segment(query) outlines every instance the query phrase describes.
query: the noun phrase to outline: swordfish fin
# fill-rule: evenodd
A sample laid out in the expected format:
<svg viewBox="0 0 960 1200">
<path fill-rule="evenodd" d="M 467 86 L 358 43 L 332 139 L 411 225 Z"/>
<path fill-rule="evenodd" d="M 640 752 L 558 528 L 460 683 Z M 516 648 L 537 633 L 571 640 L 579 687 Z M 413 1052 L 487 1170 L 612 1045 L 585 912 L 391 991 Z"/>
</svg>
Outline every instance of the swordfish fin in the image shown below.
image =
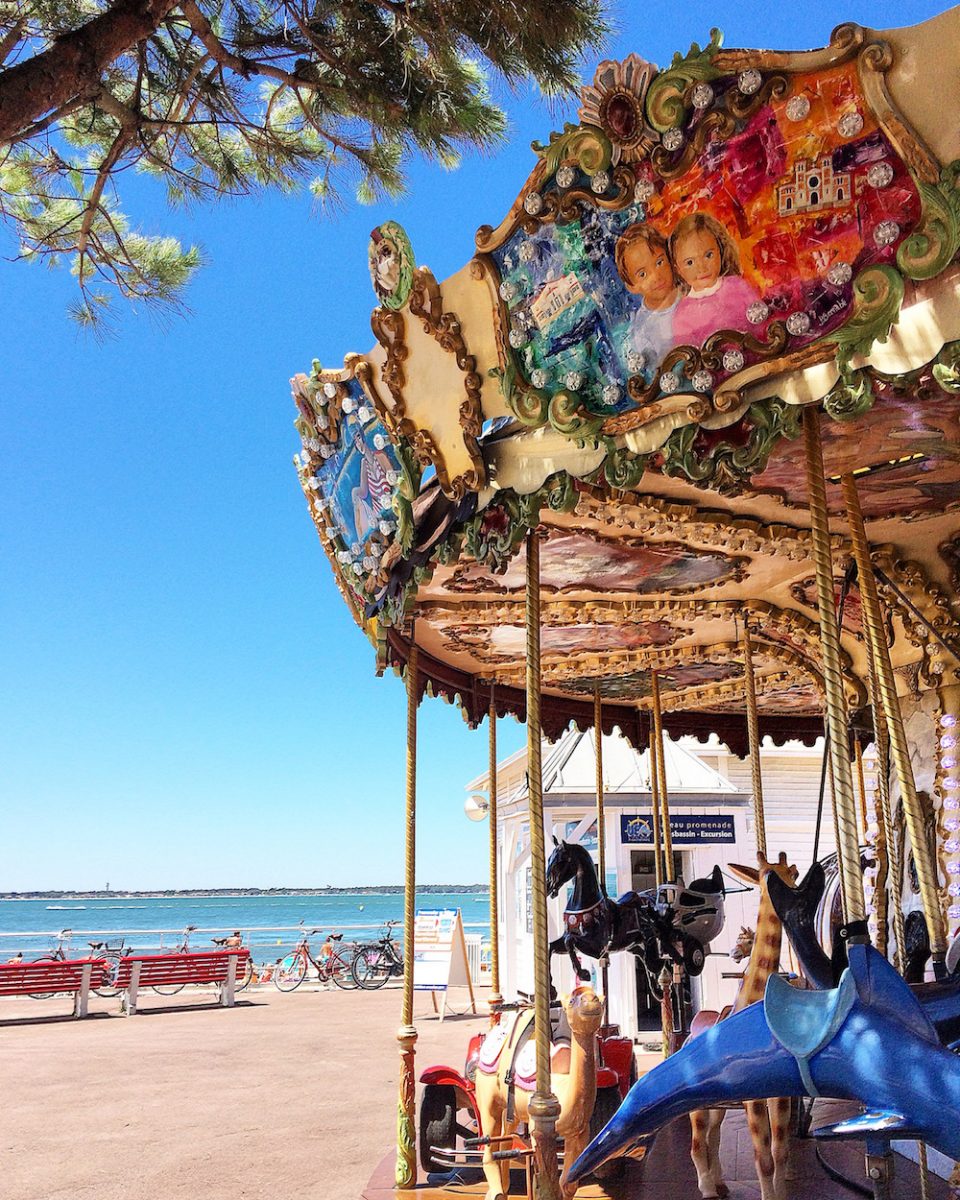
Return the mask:
<svg viewBox="0 0 960 1200">
<path fill-rule="evenodd" d="M 772 871 L 766 881 L 768 894 L 774 910 L 781 921 L 791 944 L 799 957 L 803 972 L 818 990 L 826 990 L 835 987 L 839 980 L 832 963 L 817 939 L 815 921 L 816 913 L 825 890 L 825 872 L 820 862 L 814 862 L 804 877 L 796 887 L 791 887 Z"/>
<path fill-rule="evenodd" d="M 849 970 L 854 980 L 860 1002 L 877 1011 L 883 1013 L 906 1026 L 919 1038 L 939 1047 L 941 1043 L 935 1027 L 907 983 L 902 979 L 894 968 L 873 946 L 857 943 L 848 947 Z"/>
</svg>

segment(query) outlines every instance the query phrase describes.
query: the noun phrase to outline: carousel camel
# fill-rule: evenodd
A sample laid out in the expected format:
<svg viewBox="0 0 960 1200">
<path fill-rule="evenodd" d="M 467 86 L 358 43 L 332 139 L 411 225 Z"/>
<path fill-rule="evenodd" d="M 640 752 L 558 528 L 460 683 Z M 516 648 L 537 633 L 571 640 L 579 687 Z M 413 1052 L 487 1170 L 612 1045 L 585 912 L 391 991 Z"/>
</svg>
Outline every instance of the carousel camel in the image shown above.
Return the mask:
<svg viewBox="0 0 960 1200">
<path fill-rule="evenodd" d="M 770 863 L 758 852 L 759 869 L 730 865 L 730 871 L 743 881 L 761 888 L 756 932 L 742 928 L 734 954 L 736 962 L 749 955 L 749 962 L 732 1008 L 720 1013 L 702 1009 L 693 1020 L 691 1038 L 711 1028 L 731 1012 L 735 1013 L 763 998 L 767 981 L 779 968 L 782 939 L 782 926 L 770 900 L 767 881 L 772 874 L 791 886 L 795 884 L 798 874 L 796 867 L 787 865 L 786 855 L 781 851 L 778 862 Z M 776 1098 L 765 1100 L 750 1100 L 744 1104 L 753 1147 L 762 1200 L 783 1200 L 786 1196 L 786 1170 L 789 1151 L 790 1098 Z M 730 1191 L 723 1180 L 719 1152 L 720 1131 L 725 1112 L 721 1107 L 695 1111 L 690 1114 L 692 1129 L 691 1156 L 697 1171 L 699 1189 L 704 1200 L 726 1197 Z"/>
<path fill-rule="evenodd" d="M 553 1047 L 551 1087 L 560 1104 L 557 1133 L 564 1141 L 564 1159 L 567 1167 L 581 1154 L 590 1139 L 590 1124 L 596 1096 L 597 1036 L 603 1017 L 603 1002 L 589 986 L 580 986 L 562 1000 L 572 1038 L 569 1049 L 562 1045 Z M 533 1062 L 523 1066 L 523 1049 L 515 1055 L 522 1028 L 532 1028 L 532 1012 L 523 1009 L 512 1019 L 492 1028 L 481 1049 L 475 1087 L 483 1137 L 497 1138 L 513 1134 L 518 1124 L 529 1121 L 529 1101 L 533 1091 Z M 497 1144 L 484 1146 L 483 1169 L 488 1184 L 485 1200 L 505 1200 L 509 1185 L 509 1161 L 496 1162 L 492 1156 Z M 575 1194 L 577 1185 L 565 1183 L 566 1170 L 560 1186 L 567 1200 Z M 524 1044 L 532 1050 L 533 1037 Z M 508 1074 L 513 1074 L 513 1084 L 507 1081 Z"/>
</svg>

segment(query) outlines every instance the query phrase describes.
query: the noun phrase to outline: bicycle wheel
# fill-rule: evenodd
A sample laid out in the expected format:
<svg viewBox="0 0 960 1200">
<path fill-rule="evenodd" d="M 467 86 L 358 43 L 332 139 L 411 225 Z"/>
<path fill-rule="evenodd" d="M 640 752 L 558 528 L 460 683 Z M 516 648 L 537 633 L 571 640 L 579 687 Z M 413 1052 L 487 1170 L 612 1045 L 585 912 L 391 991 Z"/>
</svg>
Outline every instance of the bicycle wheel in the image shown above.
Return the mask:
<svg viewBox="0 0 960 1200">
<path fill-rule="evenodd" d="M 273 972 L 273 982 L 281 992 L 290 992 L 296 989 L 302 982 L 306 974 L 306 959 L 302 954 L 295 952 L 285 956 L 278 961 Z"/>
<path fill-rule="evenodd" d="M 30 961 L 38 963 L 41 962 L 50 962 L 57 961 L 57 956 L 52 954 L 45 954 L 31 960 Z M 46 993 L 27 993 L 31 998 L 39 1000 L 50 999 L 58 993 L 48 992 Z"/>
<path fill-rule="evenodd" d="M 378 946 L 368 946 L 360 949 L 355 957 L 351 968 L 353 977 L 358 987 L 364 990 L 374 990 L 383 987 L 391 973 L 391 962 L 387 954 Z"/>
<path fill-rule="evenodd" d="M 114 998 L 121 994 L 122 989 L 113 986 L 118 974 L 120 960 L 122 956 L 120 952 L 107 953 L 103 956 L 107 964 L 101 985 L 94 989 L 95 994 L 103 998 Z"/>
<path fill-rule="evenodd" d="M 357 985 L 352 972 L 352 962 L 346 960 L 339 952 L 332 956 L 329 966 L 330 977 L 336 986 L 344 990 L 353 990 Z"/>
<path fill-rule="evenodd" d="M 245 990 L 253 980 L 254 974 L 254 966 L 252 958 L 248 958 L 243 975 L 237 978 L 235 985 L 235 991 L 237 992 Z"/>
</svg>

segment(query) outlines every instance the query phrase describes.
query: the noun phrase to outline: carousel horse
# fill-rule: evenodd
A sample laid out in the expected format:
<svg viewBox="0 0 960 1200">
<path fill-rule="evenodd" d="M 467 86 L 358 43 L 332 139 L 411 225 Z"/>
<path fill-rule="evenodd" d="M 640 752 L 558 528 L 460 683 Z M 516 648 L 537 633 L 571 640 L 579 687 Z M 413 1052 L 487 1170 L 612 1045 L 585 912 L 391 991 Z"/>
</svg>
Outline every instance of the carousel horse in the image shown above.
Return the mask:
<svg viewBox="0 0 960 1200">
<path fill-rule="evenodd" d="M 742 929 L 733 956 L 737 961 L 748 956 L 749 961 L 732 1008 L 721 1013 L 701 1009 L 692 1022 L 690 1037 L 694 1038 L 762 998 L 769 978 L 779 970 L 783 928 L 768 895 L 767 880 L 774 876 L 790 884 L 796 883 L 798 873 L 781 851 L 778 862 L 770 863 L 758 852 L 758 869 L 732 865 L 728 869 L 742 881 L 761 888 L 756 931 Z M 787 1096 L 750 1100 L 745 1105 L 762 1200 L 783 1200 L 786 1194 L 786 1171 L 790 1148 L 790 1100 Z M 704 1200 L 716 1200 L 730 1194 L 723 1179 L 719 1153 L 720 1132 L 725 1113 L 724 1108 L 704 1108 L 691 1113 L 691 1156 L 697 1171 L 699 1191 Z"/>
<path fill-rule="evenodd" d="M 775 975 L 770 977 L 762 1003 L 751 1004 L 685 1045 L 637 1081 L 612 1119 L 568 1171 L 568 1179 L 577 1180 L 609 1159 L 642 1148 L 656 1131 L 674 1118 L 697 1109 L 769 1096 L 806 1095 L 858 1101 L 867 1110 L 854 1120 L 816 1129 L 818 1138 L 851 1136 L 921 1140 L 953 1159 L 960 1158 L 960 1057 L 942 1046 L 936 1031 L 913 992 L 878 951 L 865 943 L 848 946 L 849 962 L 837 988 L 819 992 L 794 988 Z"/>
<path fill-rule="evenodd" d="M 828 957 L 817 936 L 818 913 L 822 905 L 826 880 L 822 863 L 815 862 L 799 884 L 792 887 L 779 878 L 771 877 L 768 882 L 769 899 L 781 921 L 807 979 L 817 990 L 827 990 L 837 986 L 846 963 L 846 949 L 840 937 L 834 940 L 834 954 Z M 960 960 L 951 965 L 948 955 L 948 977 L 943 981 L 911 984 L 911 989 L 935 1028 L 942 1044 L 956 1047 L 960 1041 Z M 924 938 L 913 940 L 929 946 Z M 922 950 L 913 956 L 915 961 L 921 956 Z"/>
<path fill-rule="evenodd" d="M 614 903 L 601 889 L 593 859 L 583 846 L 554 839 L 554 847 L 547 865 L 546 880 L 549 895 L 555 899 L 564 884 L 574 879 L 574 890 L 564 911 L 564 933 L 549 945 L 550 955 L 566 951 L 578 979 L 585 981 L 590 978 L 577 952 L 598 960 L 617 950 L 629 950 L 640 957 L 651 979 L 656 979 L 665 957 L 685 967 L 689 975 L 697 975 L 703 970 L 703 947 L 722 929 L 724 888 L 718 867 L 709 878 L 695 881 L 688 887 L 676 889 L 678 904 L 664 904 L 652 893 L 629 892 Z"/>
<path fill-rule="evenodd" d="M 536 1061 L 532 1009 L 522 1009 L 492 1028 L 481 1045 L 475 1084 L 482 1135 L 492 1140 L 513 1134 L 518 1124 L 529 1122 L 529 1100 L 535 1088 Z M 560 1105 L 556 1134 L 564 1139 L 564 1161 L 568 1167 L 587 1144 L 596 1095 L 597 1059 L 597 1035 L 603 1019 L 603 1001 L 590 987 L 579 987 L 562 1000 L 572 1038 L 569 1048 L 560 1042 L 552 1047 L 551 1087 Z M 487 1184 L 486 1200 L 506 1200 L 509 1183 L 509 1160 L 496 1161 L 493 1157 L 496 1143 L 484 1143 L 483 1169 Z M 565 1198 L 571 1198 L 577 1189 L 562 1179 L 560 1184 Z"/>
</svg>

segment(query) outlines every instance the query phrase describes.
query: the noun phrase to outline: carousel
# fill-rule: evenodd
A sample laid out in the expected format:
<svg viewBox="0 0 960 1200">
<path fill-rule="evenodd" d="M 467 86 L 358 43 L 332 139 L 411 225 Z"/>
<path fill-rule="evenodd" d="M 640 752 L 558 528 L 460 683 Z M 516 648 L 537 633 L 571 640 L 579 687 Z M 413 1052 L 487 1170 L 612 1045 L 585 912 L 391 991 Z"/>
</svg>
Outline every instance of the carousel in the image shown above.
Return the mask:
<svg viewBox="0 0 960 1200">
<path fill-rule="evenodd" d="M 508 214 L 477 232 L 475 257 L 442 283 L 421 265 L 400 225 L 382 223 L 370 237 L 373 349 L 293 379 L 300 482 L 346 607 L 372 647 L 376 670 L 402 673 L 407 687 L 405 966 L 401 1016 L 397 1151 L 366 1194 L 570 1197 L 946 1197 L 960 1181 L 960 601 L 960 72 L 960 8 L 915 27 L 882 31 L 841 24 L 825 48 L 795 53 L 725 48 L 718 30 L 660 69 L 638 55 L 599 64 L 573 122 L 534 146 L 533 168 Z M 489 726 L 492 982 L 490 1031 L 418 1129 L 413 998 L 417 709 L 426 694 L 457 703 L 470 727 Z M 757 893 L 757 925 L 733 1011 L 689 1014 L 688 989 L 723 918 L 724 878 L 677 878 L 663 736 L 715 736 L 751 762 L 754 857 L 736 872 Z M 605 892 L 603 764 L 597 762 L 598 859 L 549 838 L 544 818 L 541 747 L 571 726 L 619 732 L 656 762 L 648 820 L 657 886 L 617 898 Z M 528 1000 L 499 995 L 496 721 L 509 713 L 527 724 L 534 995 Z M 818 862 L 805 875 L 766 837 L 760 743 L 825 738 L 822 814 L 837 844 L 833 893 Z M 626 1066 L 602 984 L 555 997 L 550 953 L 606 970 L 611 955 L 636 955 L 663 997 L 662 1056 Z M 562 934 L 551 945 L 546 898 L 570 886 Z M 869 749 L 878 787 L 863 787 L 863 753 Z M 786 941 L 801 970 L 786 971 Z"/>
</svg>

